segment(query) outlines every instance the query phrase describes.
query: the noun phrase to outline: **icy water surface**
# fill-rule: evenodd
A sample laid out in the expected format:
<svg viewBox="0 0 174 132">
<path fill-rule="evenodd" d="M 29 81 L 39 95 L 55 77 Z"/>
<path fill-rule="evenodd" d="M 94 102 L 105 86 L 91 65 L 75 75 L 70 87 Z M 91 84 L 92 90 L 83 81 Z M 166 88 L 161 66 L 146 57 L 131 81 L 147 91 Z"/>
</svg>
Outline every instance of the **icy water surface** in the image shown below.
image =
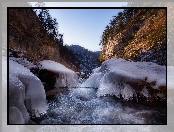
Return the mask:
<svg viewBox="0 0 174 132">
<path fill-rule="evenodd" d="M 134 103 L 121 100 L 116 100 L 111 97 L 102 97 L 98 98 L 95 96 L 96 91 L 95 89 L 83 88 L 78 88 L 74 89 L 71 89 L 68 93 L 64 94 L 57 95 L 57 97 L 53 100 L 49 101 L 49 108 L 48 112 L 44 117 L 44 119 L 39 123 L 42 124 L 165 124 L 167 119 L 166 118 L 166 108 L 145 106 L 143 105 Z"/>
</svg>

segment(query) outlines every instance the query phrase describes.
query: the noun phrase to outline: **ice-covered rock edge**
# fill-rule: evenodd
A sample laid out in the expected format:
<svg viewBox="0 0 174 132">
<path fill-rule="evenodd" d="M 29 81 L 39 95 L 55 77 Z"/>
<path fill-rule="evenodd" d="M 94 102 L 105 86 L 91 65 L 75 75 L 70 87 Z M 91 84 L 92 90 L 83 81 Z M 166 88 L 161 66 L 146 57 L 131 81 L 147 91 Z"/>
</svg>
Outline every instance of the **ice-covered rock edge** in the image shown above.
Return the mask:
<svg viewBox="0 0 174 132">
<path fill-rule="evenodd" d="M 54 86 L 56 87 L 54 88 L 65 87 L 71 88 L 72 87 L 76 87 L 79 82 L 77 73 L 73 71 L 72 70 L 67 68 L 63 65 L 57 62 L 50 60 L 42 60 L 44 61 L 40 61 L 39 64 L 39 69 L 45 69 L 49 71 L 54 72 L 56 75 L 57 73 L 56 82 Z"/>
<path fill-rule="evenodd" d="M 31 73 L 30 69 L 33 68 L 45 69 L 49 71 L 51 71 L 57 74 L 57 77 L 55 85 L 56 88 L 63 87 L 75 87 L 78 83 L 78 77 L 77 73 L 67 68 L 63 65 L 54 61 L 50 60 L 46 60 L 40 61 L 39 66 L 34 65 L 33 63 L 28 63 L 27 59 L 23 60 L 22 58 L 9 57 L 9 97 L 10 103 L 9 107 L 10 113 L 9 118 L 10 124 L 15 124 L 13 123 L 22 124 L 30 124 L 30 120 L 29 115 L 35 117 L 39 117 L 41 113 L 42 114 L 46 113 L 46 111 L 48 107 L 46 101 L 46 96 L 45 92 L 44 87 L 40 79 L 32 73 Z M 17 118 L 15 115 L 18 115 L 22 118 Z M 4 62 L 6 61 L 6 58 L 3 58 Z M 16 100 L 13 99 L 16 98 Z"/>
<path fill-rule="evenodd" d="M 12 124 L 26 124 L 31 123 L 30 120 L 29 116 L 34 117 L 40 117 L 40 115 L 46 113 L 47 107 L 48 109 L 46 98 L 44 87 L 42 83 L 34 74 L 30 72 L 30 70 L 14 61 L 10 60 L 9 61 L 9 107 L 9 123 Z M 22 118 L 18 118 L 13 115 L 21 115 Z"/>
<path fill-rule="evenodd" d="M 94 69 L 92 75 L 80 86 L 85 87 L 94 87 L 98 88 L 97 93 L 97 97 L 108 95 L 114 95 L 119 98 L 122 97 L 126 100 L 130 100 L 135 99 L 138 101 L 139 98 L 144 98 L 148 101 L 162 100 L 166 100 L 167 89 L 166 88 L 166 66 L 161 66 L 151 62 L 139 62 L 127 61 L 123 59 L 117 59 L 113 58 L 111 59 L 106 61 L 102 63 L 102 65 L 98 68 Z"/>
</svg>

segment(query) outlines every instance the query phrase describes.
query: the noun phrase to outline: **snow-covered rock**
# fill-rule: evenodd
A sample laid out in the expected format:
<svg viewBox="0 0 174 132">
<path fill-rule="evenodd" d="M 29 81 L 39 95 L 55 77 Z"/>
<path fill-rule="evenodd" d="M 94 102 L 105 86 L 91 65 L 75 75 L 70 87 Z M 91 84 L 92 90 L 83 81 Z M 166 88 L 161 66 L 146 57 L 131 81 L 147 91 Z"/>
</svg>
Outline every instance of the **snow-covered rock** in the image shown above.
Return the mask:
<svg viewBox="0 0 174 132">
<path fill-rule="evenodd" d="M 10 123 L 14 124 L 16 122 L 25 123 L 29 123 L 30 120 L 29 115 L 35 117 L 39 117 L 41 113 L 42 114 L 46 113 L 47 107 L 48 109 L 46 98 L 45 91 L 41 81 L 32 73 L 31 74 L 30 70 L 14 61 L 10 60 L 9 61 L 9 100 L 10 116 Z M 19 117 L 18 119 L 18 116 L 14 116 L 15 114 L 20 116 Z M 22 121 L 21 117 L 22 115 L 23 119 Z"/>
<path fill-rule="evenodd" d="M 44 61 L 40 61 L 40 63 L 39 68 L 41 69 L 45 69 L 49 71 L 54 72 L 56 75 L 57 73 L 56 79 L 55 88 L 64 87 L 68 87 L 68 88 L 72 87 L 76 87 L 78 83 L 79 82 L 77 73 L 73 71 L 72 70 L 67 68 L 63 65 L 54 61 L 50 60 L 42 60 Z"/>
<path fill-rule="evenodd" d="M 93 70 L 93 74 L 83 83 L 82 82 L 82 86 L 91 87 L 96 87 L 98 88 L 97 92 L 97 96 L 114 95 L 118 97 L 122 96 L 125 100 L 132 100 L 133 98 L 138 99 L 137 95 L 138 96 L 145 98 L 150 101 L 154 101 L 157 98 L 164 100 L 166 99 L 166 66 L 161 66 L 151 62 L 139 62 L 127 61 L 123 59 L 118 59 L 112 58 L 102 63 L 100 67 Z"/>
<path fill-rule="evenodd" d="M 19 58 L 13 57 L 9 57 L 9 59 L 14 61 L 20 64 L 29 69 L 36 68 L 37 66 L 33 64 L 33 63 L 28 60 L 26 60 L 28 59 L 23 57 Z"/>
</svg>

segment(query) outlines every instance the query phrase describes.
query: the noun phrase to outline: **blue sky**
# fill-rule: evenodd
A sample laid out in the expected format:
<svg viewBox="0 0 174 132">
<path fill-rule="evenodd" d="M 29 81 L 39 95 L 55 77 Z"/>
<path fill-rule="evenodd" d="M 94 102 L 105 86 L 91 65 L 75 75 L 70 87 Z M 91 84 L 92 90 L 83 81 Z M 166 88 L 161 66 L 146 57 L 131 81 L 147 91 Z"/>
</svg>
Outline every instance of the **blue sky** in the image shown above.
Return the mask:
<svg viewBox="0 0 174 132">
<path fill-rule="evenodd" d="M 105 28 L 109 23 L 112 18 L 112 16 L 114 16 L 118 14 L 118 12 L 123 11 L 122 9 L 49 9 L 49 12 L 52 17 L 57 19 L 57 20 L 59 27 L 58 26 L 59 33 L 64 34 L 63 39 L 65 44 L 71 45 L 72 44 L 80 45 L 81 46 L 92 51 L 97 51 L 101 50 L 101 46 L 99 46 L 100 40 L 103 32 Z M 115 7 L 121 7 L 122 5 L 126 6 L 126 3 L 116 2 L 43 2 L 45 3 L 45 7 L 74 7 L 72 6 L 81 7 Z M 31 2 L 32 6 L 35 6 L 36 2 Z"/>
</svg>

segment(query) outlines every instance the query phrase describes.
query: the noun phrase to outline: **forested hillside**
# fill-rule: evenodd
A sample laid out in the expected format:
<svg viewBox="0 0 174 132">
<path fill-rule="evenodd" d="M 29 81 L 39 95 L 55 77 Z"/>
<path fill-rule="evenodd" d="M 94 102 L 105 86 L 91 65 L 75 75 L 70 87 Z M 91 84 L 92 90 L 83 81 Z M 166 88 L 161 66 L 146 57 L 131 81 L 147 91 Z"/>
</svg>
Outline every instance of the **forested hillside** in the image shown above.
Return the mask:
<svg viewBox="0 0 174 132">
<path fill-rule="evenodd" d="M 126 9 L 122 12 L 119 12 L 117 16 L 113 16 L 113 18 L 107 26 L 103 33 L 102 38 L 100 43 L 102 46 L 102 51 L 100 55 L 100 61 L 102 62 L 110 58 L 123 58 L 127 60 L 132 59 L 130 60 L 139 61 L 145 61 L 154 62 L 161 65 L 166 65 L 167 57 L 166 28 L 166 10 L 165 8 L 161 9 L 157 8 L 150 9 L 152 8 L 128 8 L 130 9 Z"/>
<path fill-rule="evenodd" d="M 40 12 L 38 16 L 36 14 L 31 8 L 29 9 L 23 9 L 17 8 L 15 9 L 9 9 L 9 19 L 8 23 L 9 29 L 8 31 L 9 35 L 9 50 L 17 57 L 22 54 L 23 56 L 36 64 L 40 61 L 43 60 L 53 60 L 62 64 L 71 69 L 75 71 L 79 71 L 79 65 L 77 62 L 75 57 L 71 51 L 70 53 L 66 46 L 63 45 L 63 35 L 58 32 L 58 24 L 55 19 L 51 17 L 48 10 L 44 9 L 40 10 Z"/>
<path fill-rule="evenodd" d="M 100 52 L 100 51 L 93 52 L 78 45 L 69 45 L 71 46 L 67 46 L 70 51 L 72 51 L 80 64 L 80 67 L 81 71 L 87 74 L 92 72 L 93 69 L 99 66 L 99 58 L 98 60 Z"/>
</svg>

